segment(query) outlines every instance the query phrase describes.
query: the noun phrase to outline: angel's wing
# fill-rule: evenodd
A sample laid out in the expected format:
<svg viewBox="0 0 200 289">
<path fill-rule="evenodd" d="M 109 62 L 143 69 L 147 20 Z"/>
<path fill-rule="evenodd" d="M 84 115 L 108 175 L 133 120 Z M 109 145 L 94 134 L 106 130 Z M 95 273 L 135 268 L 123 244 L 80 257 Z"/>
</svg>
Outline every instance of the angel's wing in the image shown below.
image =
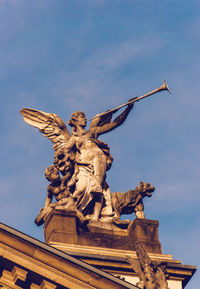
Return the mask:
<svg viewBox="0 0 200 289">
<path fill-rule="evenodd" d="M 142 269 L 138 260 L 133 258 L 130 256 L 126 256 L 125 259 L 125 261 L 129 263 L 129 264 L 135 272 L 140 281 L 136 284 L 139 288 L 144 288 L 144 286 L 146 282 L 146 278 L 144 273 Z"/>
<path fill-rule="evenodd" d="M 127 255 L 125 258 L 125 261 L 127 261 L 136 273 L 141 276 L 141 274 L 143 278 L 144 275 L 141 268 L 140 264 L 138 260 L 133 258 L 133 257 Z"/>
<path fill-rule="evenodd" d="M 151 260 L 147 254 L 145 249 L 143 247 L 139 241 L 136 241 L 135 244 L 136 253 L 141 266 L 143 267 L 141 268 L 144 268 L 148 266 L 152 263 Z"/>
<path fill-rule="evenodd" d="M 43 133 L 47 138 L 51 140 L 52 143 L 54 143 L 53 147 L 55 151 L 56 150 L 62 147 L 68 141 L 71 136 L 66 126 L 60 117 L 59 118 L 56 114 L 43 112 L 44 111 L 34 110 L 36 109 L 23 108 L 20 112 L 22 115 L 26 123 L 39 129 L 39 131 Z"/>
</svg>

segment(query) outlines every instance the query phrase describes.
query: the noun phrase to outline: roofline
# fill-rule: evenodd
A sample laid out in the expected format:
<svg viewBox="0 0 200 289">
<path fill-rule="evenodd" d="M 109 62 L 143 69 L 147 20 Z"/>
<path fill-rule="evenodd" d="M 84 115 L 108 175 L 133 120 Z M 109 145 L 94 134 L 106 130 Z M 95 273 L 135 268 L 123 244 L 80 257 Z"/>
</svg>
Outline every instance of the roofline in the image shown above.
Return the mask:
<svg viewBox="0 0 200 289">
<path fill-rule="evenodd" d="M 67 252 L 66 254 L 74 255 L 76 259 L 76 256 L 81 257 L 86 257 L 89 259 L 96 259 L 96 258 L 104 260 L 114 261 L 125 262 L 125 257 L 115 256 L 102 255 L 94 254 L 89 253 L 72 251 L 68 250 L 68 254 Z M 174 268 L 181 268 L 190 270 L 195 272 L 197 270 L 197 266 L 184 264 L 178 263 L 176 261 L 175 263 L 173 259 L 171 260 L 167 260 L 165 261 L 169 267 Z"/>
<path fill-rule="evenodd" d="M 138 287 L 120 279 L 112 275 L 94 267 L 88 264 L 83 261 L 77 259 L 64 252 L 52 247 L 51 246 L 28 235 L 19 231 L 0 222 L 0 230 L 2 230 L 14 235 L 19 238 L 36 246 L 42 249 L 60 257 L 69 261 L 84 268 L 102 276 L 105 278 L 109 279 L 127 288 L 132 289 L 138 288 Z"/>
</svg>

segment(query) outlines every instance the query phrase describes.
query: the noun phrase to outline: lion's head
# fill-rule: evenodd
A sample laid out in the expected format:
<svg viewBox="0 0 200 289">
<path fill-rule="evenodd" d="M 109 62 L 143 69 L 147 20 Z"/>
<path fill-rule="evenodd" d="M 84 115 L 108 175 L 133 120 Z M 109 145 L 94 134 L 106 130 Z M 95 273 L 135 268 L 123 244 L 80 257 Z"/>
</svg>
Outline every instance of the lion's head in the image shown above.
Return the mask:
<svg viewBox="0 0 200 289">
<path fill-rule="evenodd" d="M 152 195 L 152 191 L 153 193 L 155 189 L 156 188 L 151 185 L 152 184 L 147 183 L 143 183 L 142 180 L 138 186 L 137 186 L 136 190 L 138 190 L 143 197 L 146 196 L 151 197 Z"/>
</svg>

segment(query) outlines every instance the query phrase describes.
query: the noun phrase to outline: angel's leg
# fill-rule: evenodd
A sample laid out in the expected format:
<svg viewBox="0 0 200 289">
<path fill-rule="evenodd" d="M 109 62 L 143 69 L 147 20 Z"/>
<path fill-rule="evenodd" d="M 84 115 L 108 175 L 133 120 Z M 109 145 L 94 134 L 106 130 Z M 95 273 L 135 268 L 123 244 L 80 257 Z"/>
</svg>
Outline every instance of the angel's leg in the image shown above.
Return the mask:
<svg viewBox="0 0 200 289">
<path fill-rule="evenodd" d="M 99 193 L 95 195 L 94 200 L 94 204 L 93 215 L 92 220 L 98 221 L 100 219 L 101 209 L 102 211 L 103 198 L 103 194 L 101 193 Z"/>
<path fill-rule="evenodd" d="M 106 175 L 106 169 L 107 165 L 106 162 L 106 158 L 105 154 L 101 151 L 99 151 L 95 153 L 95 156 L 93 160 L 94 174 L 94 175 L 101 187 L 105 179 Z"/>
</svg>

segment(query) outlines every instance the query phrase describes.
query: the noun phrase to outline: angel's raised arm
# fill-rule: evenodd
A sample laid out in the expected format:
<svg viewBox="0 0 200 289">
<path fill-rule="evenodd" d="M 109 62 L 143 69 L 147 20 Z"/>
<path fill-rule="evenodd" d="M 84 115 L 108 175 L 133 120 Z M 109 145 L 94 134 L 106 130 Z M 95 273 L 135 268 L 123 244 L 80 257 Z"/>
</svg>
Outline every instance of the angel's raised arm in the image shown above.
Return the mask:
<svg viewBox="0 0 200 289">
<path fill-rule="evenodd" d="M 131 104 L 129 104 L 127 108 L 116 118 L 112 121 L 111 122 L 112 114 L 110 117 L 108 113 L 108 115 L 107 118 L 102 121 L 102 124 L 100 124 L 100 120 L 97 127 L 93 127 L 92 129 L 94 129 L 96 134 L 99 135 L 106 133 L 114 129 L 122 124 L 126 119 L 133 106 L 132 102 Z"/>
</svg>

